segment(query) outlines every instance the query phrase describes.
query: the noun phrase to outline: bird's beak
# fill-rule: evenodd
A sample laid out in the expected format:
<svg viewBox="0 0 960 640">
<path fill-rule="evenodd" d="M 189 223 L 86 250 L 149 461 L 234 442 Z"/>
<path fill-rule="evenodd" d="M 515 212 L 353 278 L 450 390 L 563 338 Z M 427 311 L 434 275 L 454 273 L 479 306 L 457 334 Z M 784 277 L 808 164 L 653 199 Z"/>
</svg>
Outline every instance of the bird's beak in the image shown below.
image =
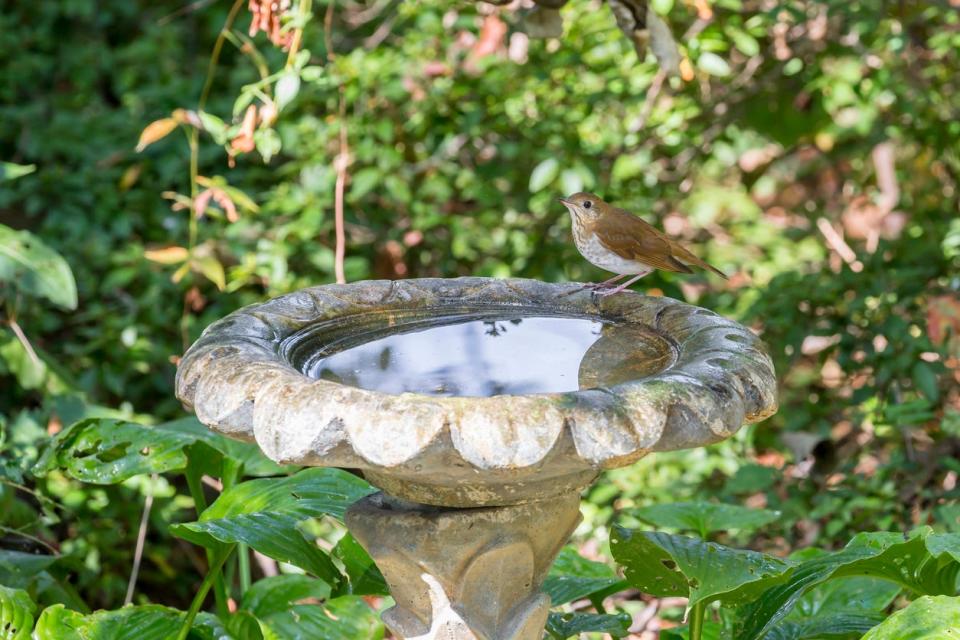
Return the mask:
<svg viewBox="0 0 960 640">
<path fill-rule="evenodd" d="M 568 208 L 574 205 L 575 204 L 563 198 L 558 198 L 558 201 Z"/>
</svg>

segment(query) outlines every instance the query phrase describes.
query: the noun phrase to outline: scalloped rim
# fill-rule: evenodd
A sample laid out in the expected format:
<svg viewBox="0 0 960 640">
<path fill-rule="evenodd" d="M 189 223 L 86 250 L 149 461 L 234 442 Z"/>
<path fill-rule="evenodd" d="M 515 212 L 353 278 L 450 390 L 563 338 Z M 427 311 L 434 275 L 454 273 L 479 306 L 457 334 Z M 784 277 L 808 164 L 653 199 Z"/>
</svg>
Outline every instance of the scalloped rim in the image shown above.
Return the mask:
<svg viewBox="0 0 960 640">
<path fill-rule="evenodd" d="M 176 395 L 207 426 L 226 435 L 257 442 L 269 458 L 286 463 L 416 471 L 420 462 L 441 462 L 478 470 L 535 473 L 548 462 L 560 461 L 570 469 L 617 467 L 629 464 L 649 452 L 701 446 L 729 437 L 745 422 L 756 422 L 776 412 L 776 373 L 762 343 L 748 328 L 706 310 L 666 298 L 649 297 L 630 292 L 596 301 L 588 292 L 570 294 L 578 285 L 515 279 L 462 278 L 364 282 L 309 288 L 241 309 L 209 326 L 181 360 L 176 377 Z M 678 346 L 678 361 L 659 374 L 606 389 L 589 389 L 569 393 L 481 398 L 386 394 L 308 378 L 285 361 L 279 344 L 291 334 L 318 320 L 388 308 L 507 305 L 598 316 L 650 326 Z"/>
</svg>

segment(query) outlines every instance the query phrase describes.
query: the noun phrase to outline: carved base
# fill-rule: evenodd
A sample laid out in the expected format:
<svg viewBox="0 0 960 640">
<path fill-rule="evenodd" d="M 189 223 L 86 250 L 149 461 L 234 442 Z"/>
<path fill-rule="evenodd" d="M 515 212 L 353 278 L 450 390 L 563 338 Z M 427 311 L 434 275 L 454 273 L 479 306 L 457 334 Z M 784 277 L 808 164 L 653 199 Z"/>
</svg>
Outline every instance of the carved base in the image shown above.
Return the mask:
<svg viewBox="0 0 960 640">
<path fill-rule="evenodd" d="M 377 492 L 350 507 L 345 517 L 349 529 L 375 560 L 386 578 L 397 605 L 383 614 L 383 620 L 395 635 L 408 640 L 540 640 L 551 603 L 548 596 L 540 592 L 540 585 L 563 544 L 580 521 L 579 493 L 570 493 L 548 500 L 509 506 L 463 509 L 435 507 L 410 503 Z"/>
</svg>

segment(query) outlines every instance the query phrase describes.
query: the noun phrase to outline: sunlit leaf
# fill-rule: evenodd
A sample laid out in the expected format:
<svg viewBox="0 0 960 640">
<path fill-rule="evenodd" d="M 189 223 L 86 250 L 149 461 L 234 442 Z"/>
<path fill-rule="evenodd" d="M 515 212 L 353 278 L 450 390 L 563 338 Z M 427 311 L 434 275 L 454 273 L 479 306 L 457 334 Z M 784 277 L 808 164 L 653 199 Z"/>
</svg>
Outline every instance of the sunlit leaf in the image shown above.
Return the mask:
<svg viewBox="0 0 960 640">
<path fill-rule="evenodd" d="M 244 593 L 241 608 L 249 611 L 258 617 L 264 617 L 276 613 L 285 611 L 298 602 L 308 599 L 313 599 L 320 601 L 327 599 L 331 592 L 330 585 L 321 580 L 309 576 L 298 574 L 289 574 L 264 578 L 256 582 Z"/>
<path fill-rule="evenodd" d="M 298 73 L 294 71 L 290 71 L 283 74 L 277 81 L 275 87 L 275 98 L 278 111 L 282 111 L 298 94 L 300 87 L 300 78 Z"/>
<path fill-rule="evenodd" d="M 76 423 L 58 433 L 44 451 L 33 470 L 37 475 L 44 475 L 55 469 L 61 470 L 77 480 L 98 484 L 114 484 L 139 474 L 163 472 L 185 468 L 187 460 L 184 448 L 194 443 L 195 439 L 182 434 L 120 420 L 92 418 Z"/>
<path fill-rule="evenodd" d="M 176 119 L 172 117 L 165 117 L 152 122 L 145 127 L 141 133 L 136 148 L 136 152 L 142 152 L 145 148 L 167 136 L 179 126 L 180 122 Z"/>
<path fill-rule="evenodd" d="M 36 165 L 32 164 L 26 165 L 22 165 L 9 162 L 0 162 L 0 181 L 11 181 L 32 173 L 36 170 Z"/>
<path fill-rule="evenodd" d="M 702 52 L 697 60 L 697 65 L 699 69 L 711 75 L 719 77 L 725 77 L 730 75 L 731 70 L 726 60 L 714 53 L 708 51 Z"/>
<path fill-rule="evenodd" d="M 151 261 L 167 265 L 178 264 L 184 261 L 189 257 L 189 253 L 188 249 L 178 246 L 169 246 L 161 248 L 144 250 L 144 257 Z"/>
<path fill-rule="evenodd" d="M 707 603 L 717 600 L 730 604 L 749 602 L 774 585 L 785 581 L 794 567 L 791 563 L 753 551 L 735 549 L 689 537 L 631 530 L 616 526 L 611 534 L 611 550 L 617 563 L 624 567 L 624 575 L 631 584 L 642 591 L 659 597 L 670 596 L 689 597 L 691 606 L 700 602 Z"/>
<path fill-rule="evenodd" d="M 713 532 L 731 530 L 753 531 L 777 520 L 781 514 L 775 511 L 748 508 L 737 505 L 701 502 L 680 502 L 652 505 L 630 510 L 628 513 L 657 527 L 697 532 L 701 537 Z"/>
<path fill-rule="evenodd" d="M 841 551 L 812 558 L 797 565 L 785 581 L 772 587 L 756 600 L 742 607 L 738 617 L 738 636 L 748 640 L 759 640 L 792 610 L 808 590 L 831 579 L 852 576 L 866 576 L 908 587 L 916 593 L 929 595 L 954 594 L 960 569 L 960 536 L 953 534 L 934 534 L 925 529 L 916 532 L 908 539 L 897 533 L 860 533 Z"/>
<path fill-rule="evenodd" d="M 960 636 L 960 597 L 936 596 L 924 596 L 911 603 L 908 607 L 891 615 L 887 620 L 864 635 L 861 640 L 945 640 Z"/>
<path fill-rule="evenodd" d="M 132 606 L 110 611 L 100 611 L 87 615 L 66 609 L 63 605 L 55 605 L 45 609 L 38 618 L 34 632 L 34 640 L 116 640 L 129 638 L 139 640 L 169 640 L 175 637 L 182 623 L 184 613 L 170 608 L 157 605 Z"/>
<path fill-rule="evenodd" d="M 316 638 L 326 640 L 381 640 L 384 636 L 384 628 L 379 616 L 358 596 L 342 596 L 320 604 L 296 604 L 285 610 L 265 616 L 260 620 L 264 635 L 272 640 L 299 640 L 303 638 Z"/>
<path fill-rule="evenodd" d="M 534 169 L 530 176 L 529 187 L 530 191 L 535 193 L 543 189 L 555 180 L 559 173 L 560 167 L 558 160 L 553 157 L 549 157 L 538 164 Z"/>
<path fill-rule="evenodd" d="M 36 606 L 25 590 L 10 588 L 0 585 L 0 640 L 29 640 L 33 625 Z"/>
</svg>

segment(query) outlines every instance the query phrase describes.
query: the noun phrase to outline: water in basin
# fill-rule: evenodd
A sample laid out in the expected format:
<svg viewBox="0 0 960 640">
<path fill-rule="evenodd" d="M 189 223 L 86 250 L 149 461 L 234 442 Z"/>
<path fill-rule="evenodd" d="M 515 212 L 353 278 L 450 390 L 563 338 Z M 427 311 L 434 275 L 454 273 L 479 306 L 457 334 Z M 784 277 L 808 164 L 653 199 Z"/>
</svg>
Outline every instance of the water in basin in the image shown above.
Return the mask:
<svg viewBox="0 0 960 640">
<path fill-rule="evenodd" d="M 501 317 L 472 319 L 468 316 L 407 319 L 391 318 L 372 327 L 362 326 L 344 336 L 325 341 L 321 336 L 313 335 L 309 356 L 298 366 L 308 376 L 390 394 L 408 392 L 445 396 L 482 396 L 568 392 L 587 387 L 606 386 L 661 371 L 675 359 L 673 349 L 661 336 L 648 329 L 620 326 L 590 318 L 542 316 Z"/>
</svg>

